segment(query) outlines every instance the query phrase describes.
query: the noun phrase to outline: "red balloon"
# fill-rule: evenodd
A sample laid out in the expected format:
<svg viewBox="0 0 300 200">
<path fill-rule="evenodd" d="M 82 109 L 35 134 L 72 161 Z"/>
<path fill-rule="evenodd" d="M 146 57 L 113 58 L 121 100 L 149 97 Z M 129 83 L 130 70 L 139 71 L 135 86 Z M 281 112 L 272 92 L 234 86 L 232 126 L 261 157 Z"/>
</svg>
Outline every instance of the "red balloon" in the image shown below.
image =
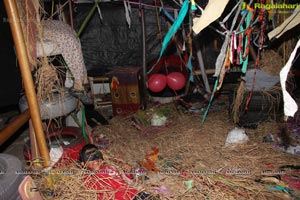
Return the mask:
<svg viewBox="0 0 300 200">
<path fill-rule="evenodd" d="M 173 72 L 167 75 L 167 84 L 170 88 L 174 90 L 178 90 L 182 89 L 185 85 L 185 80 L 186 82 L 184 75 L 182 73 L 178 72 Z"/>
<path fill-rule="evenodd" d="M 160 92 L 166 87 L 167 83 L 167 79 L 165 75 L 161 74 L 155 74 L 151 75 L 148 79 L 148 88 L 153 92 Z"/>
</svg>

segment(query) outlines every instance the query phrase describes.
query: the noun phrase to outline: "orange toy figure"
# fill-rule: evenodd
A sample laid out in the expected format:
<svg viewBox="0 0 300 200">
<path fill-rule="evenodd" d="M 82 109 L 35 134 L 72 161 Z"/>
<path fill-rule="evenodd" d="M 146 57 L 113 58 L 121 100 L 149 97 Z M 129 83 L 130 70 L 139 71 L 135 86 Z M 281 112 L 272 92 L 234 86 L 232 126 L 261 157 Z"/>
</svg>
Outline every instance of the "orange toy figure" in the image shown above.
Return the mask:
<svg viewBox="0 0 300 200">
<path fill-rule="evenodd" d="M 113 77 L 111 81 L 111 89 L 114 91 L 116 91 L 119 84 L 119 82 L 117 78 L 118 77 Z"/>
<path fill-rule="evenodd" d="M 141 163 L 147 170 L 157 172 L 158 170 L 155 164 L 155 162 L 156 162 L 158 158 L 159 148 L 155 147 L 152 147 L 152 152 L 148 153 L 146 157 L 142 162 L 141 160 Z"/>
</svg>

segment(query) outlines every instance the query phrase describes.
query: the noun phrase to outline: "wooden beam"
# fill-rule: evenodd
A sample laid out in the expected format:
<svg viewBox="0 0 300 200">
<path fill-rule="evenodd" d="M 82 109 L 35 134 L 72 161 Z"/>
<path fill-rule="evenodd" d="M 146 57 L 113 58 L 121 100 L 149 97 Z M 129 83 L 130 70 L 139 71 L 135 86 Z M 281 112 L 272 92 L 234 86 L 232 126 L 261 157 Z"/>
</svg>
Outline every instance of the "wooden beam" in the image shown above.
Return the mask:
<svg viewBox="0 0 300 200">
<path fill-rule="evenodd" d="M 211 94 L 211 91 L 207 76 L 206 69 L 205 71 L 204 63 L 202 55 L 201 50 L 199 47 L 196 51 L 197 59 L 198 57 L 198 62 L 200 67 L 201 73 L 205 88 L 205 91 L 210 94 Z"/>
<path fill-rule="evenodd" d="M 214 74 L 215 73 L 215 69 L 207 69 L 205 70 L 206 74 Z M 193 74 L 196 75 L 201 75 L 202 73 L 202 71 L 200 70 L 195 70 Z"/>
<path fill-rule="evenodd" d="M 42 124 L 39 107 L 36 94 L 31 72 L 29 62 L 27 51 L 25 44 L 24 38 L 20 21 L 26 19 L 20 19 L 18 11 L 15 0 L 4 0 L 4 2 L 12 34 L 16 51 L 17 57 L 20 65 L 20 69 L 24 85 L 25 92 L 27 99 L 31 117 L 35 131 L 39 149 L 43 160 L 43 166 L 46 167 L 50 166 L 50 157 Z"/>
<path fill-rule="evenodd" d="M 19 129 L 28 121 L 30 117 L 30 113 L 28 109 L 22 113 L 15 119 L 4 128 L 0 131 L 0 145 L 1 145 L 7 140 Z"/>
</svg>

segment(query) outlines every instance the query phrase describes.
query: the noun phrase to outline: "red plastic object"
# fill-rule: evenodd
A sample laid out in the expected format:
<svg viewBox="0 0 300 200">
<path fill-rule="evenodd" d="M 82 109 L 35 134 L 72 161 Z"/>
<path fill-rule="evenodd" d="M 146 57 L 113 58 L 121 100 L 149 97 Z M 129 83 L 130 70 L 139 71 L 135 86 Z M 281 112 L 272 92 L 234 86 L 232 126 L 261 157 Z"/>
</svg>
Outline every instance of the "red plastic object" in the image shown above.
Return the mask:
<svg viewBox="0 0 300 200">
<path fill-rule="evenodd" d="M 167 83 L 170 88 L 174 90 L 178 90 L 182 89 L 185 85 L 185 80 L 186 82 L 184 75 L 182 73 L 178 72 L 173 72 L 167 75 Z"/>
<path fill-rule="evenodd" d="M 185 62 L 181 60 L 181 58 L 177 56 L 172 55 L 170 56 L 165 56 L 161 57 L 161 58 L 157 64 L 157 60 L 152 61 L 148 66 L 148 70 L 152 68 L 155 65 L 154 69 L 153 69 L 149 75 L 157 73 L 161 73 L 165 72 L 167 75 L 166 71 L 170 72 L 176 70 L 174 71 L 179 71 L 186 75 L 186 78 L 190 77 L 189 76 L 189 72 L 187 68 L 185 63 L 187 60 Z"/>
<path fill-rule="evenodd" d="M 291 189 L 298 190 L 300 190 L 300 177 L 296 176 L 292 176 L 284 175 L 282 177 L 281 175 L 281 180 L 285 182 L 287 185 L 288 183 L 288 187 Z"/>
<path fill-rule="evenodd" d="M 151 76 L 155 74 L 161 74 L 166 76 L 167 82 L 167 88 L 169 88 L 173 90 L 179 90 L 183 88 L 189 78 L 190 73 L 186 66 L 187 58 L 186 60 L 182 60 L 181 58 L 177 56 L 171 55 L 172 56 L 168 56 L 162 57 L 157 63 L 157 60 L 155 60 L 148 65 L 147 70 L 152 69 L 153 66 L 155 66 L 148 76 L 150 80 Z"/>
<path fill-rule="evenodd" d="M 153 92 L 160 92 L 165 88 L 167 84 L 167 80 L 165 75 L 161 74 L 153 74 L 149 77 L 148 82 L 148 88 Z"/>
<path fill-rule="evenodd" d="M 86 143 L 83 137 L 81 128 L 75 127 L 66 127 L 61 130 L 50 133 L 46 136 L 48 145 L 49 143 L 49 138 L 52 144 L 54 143 L 63 147 L 63 153 L 61 159 L 66 158 L 75 160 L 79 160 L 79 153 L 82 148 Z M 30 144 L 30 140 L 29 140 L 25 143 L 23 151 L 24 158 L 28 161 L 32 159 L 31 149 Z"/>
</svg>

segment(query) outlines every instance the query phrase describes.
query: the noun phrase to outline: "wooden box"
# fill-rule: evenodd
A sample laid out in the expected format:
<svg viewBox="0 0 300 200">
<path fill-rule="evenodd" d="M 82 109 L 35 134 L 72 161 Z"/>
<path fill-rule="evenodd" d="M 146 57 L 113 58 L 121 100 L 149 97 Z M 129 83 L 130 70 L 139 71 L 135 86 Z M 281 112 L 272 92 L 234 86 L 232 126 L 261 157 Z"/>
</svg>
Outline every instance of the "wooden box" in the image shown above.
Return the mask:
<svg viewBox="0 0 300 200">
<path fill-rule="evenodd" d="M 119 115 L 125 116 L 133 113 L 141 109 L 145 109 L 145 96 L 143 86 L 144 88 L 144 80 L 142 74 L 142 67 L 125 67 L 114 70 L 109 73 L 110 82 L 111 98 L 112 96 L 113 114 L 114 116 Z"/>
</svg>

